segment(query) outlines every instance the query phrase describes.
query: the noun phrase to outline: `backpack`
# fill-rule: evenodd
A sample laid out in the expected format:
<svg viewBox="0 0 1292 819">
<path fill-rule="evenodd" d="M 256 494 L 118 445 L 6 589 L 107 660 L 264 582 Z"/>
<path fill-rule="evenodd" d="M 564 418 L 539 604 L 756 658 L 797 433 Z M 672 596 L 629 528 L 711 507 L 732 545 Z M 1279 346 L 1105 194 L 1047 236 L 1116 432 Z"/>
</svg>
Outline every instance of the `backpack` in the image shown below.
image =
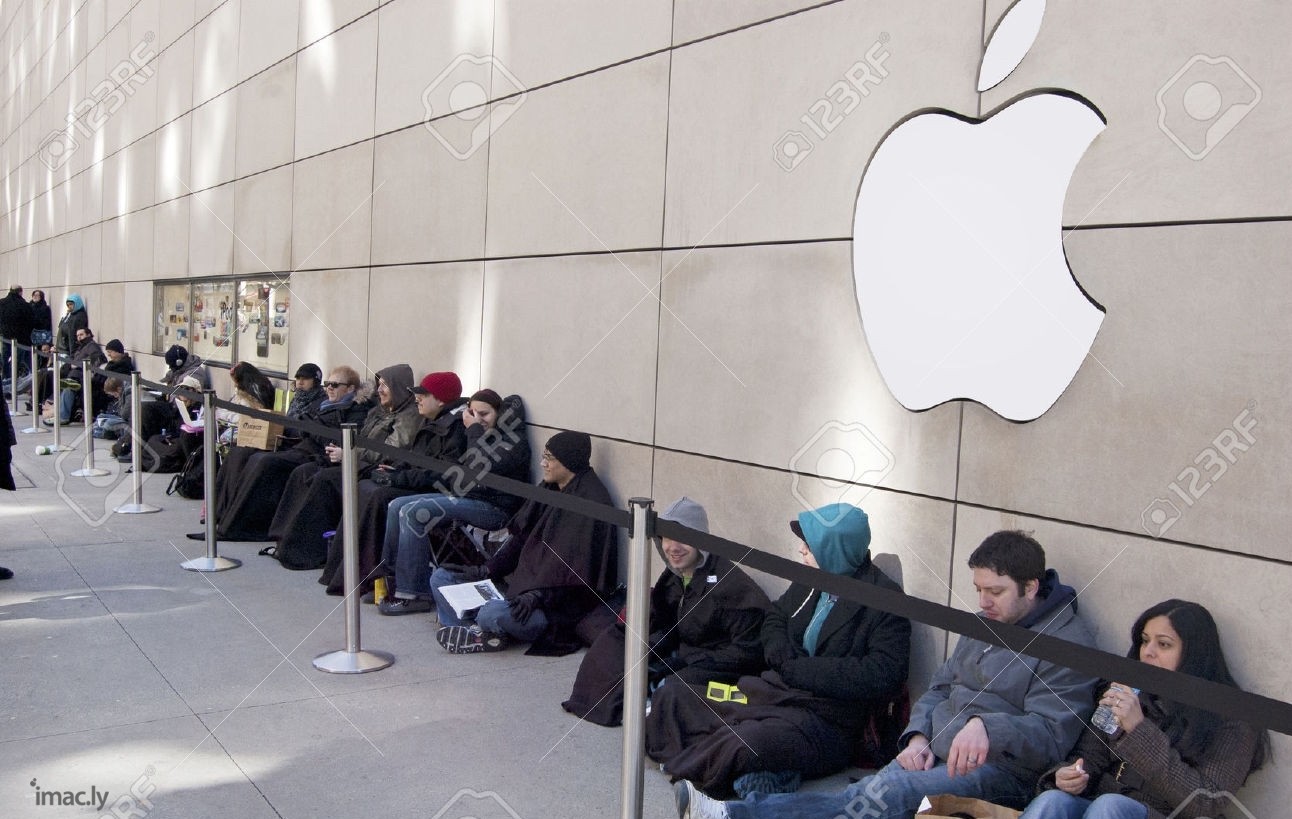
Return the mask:
<svg viewBox="0 0 1292 819">
<path fill-rule="evenodd" d="M 900 691 L 892 700 L 881 704 L 871 711 L 861 735 L 854 764 L 862 769 L 882 768 L 895 758 L 900 749 L 897 747 L 902 732 L 909 722 L 911 709 L 911 701 L 907 685 L 903 683 Z"/>
<path fill-rule="evenodd" d="M 204 499 L 205 495 L 204 468 L 204 446 L 198 445 L 189 455 L 182 467 L 172 479 L 166 490 L 167 495 L 179 494 L 182 498 L 193 499 Z M 219 454 L 215 468 L 219 468 Z"/>
<path fill-rule="evenodd" d="M 141 459 L 141 467 L 143 471 L 157 473 L 172 473 L 180 471 L 185 466 L 185 457 L 182 443 L 178 438 L 160 433 L 147 439 L 147 443 L 140 453 Z"/>
</svg>

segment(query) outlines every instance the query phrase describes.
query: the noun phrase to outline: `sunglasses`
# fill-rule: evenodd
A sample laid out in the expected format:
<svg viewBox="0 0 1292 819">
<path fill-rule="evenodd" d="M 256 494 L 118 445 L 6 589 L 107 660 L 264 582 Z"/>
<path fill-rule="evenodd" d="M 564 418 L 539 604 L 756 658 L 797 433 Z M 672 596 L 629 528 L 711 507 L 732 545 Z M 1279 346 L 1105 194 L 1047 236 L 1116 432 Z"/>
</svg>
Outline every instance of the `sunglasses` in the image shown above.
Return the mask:
<svg viewBox="0 0 1292 819">
<path fill-rule="evenodd" d="M 334 389 L 346 386 L 352 386 L 347 382 L 325 381 L 323 383 L 323 387 L 330 389 Z"/>
</svg>

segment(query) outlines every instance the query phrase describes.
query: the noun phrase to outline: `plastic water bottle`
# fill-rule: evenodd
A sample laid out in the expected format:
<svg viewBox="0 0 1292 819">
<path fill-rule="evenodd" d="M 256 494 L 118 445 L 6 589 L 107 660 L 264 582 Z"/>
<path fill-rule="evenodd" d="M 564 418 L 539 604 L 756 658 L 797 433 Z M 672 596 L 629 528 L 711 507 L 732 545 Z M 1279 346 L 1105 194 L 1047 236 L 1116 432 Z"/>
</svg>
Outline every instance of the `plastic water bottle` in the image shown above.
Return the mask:
<svg viewBox="0 0 1292 819">
<path fill-rule="evenodd" d="M 1110 706 L 1104 705 L 1100 705 L 1094 713 L 1091 720 L 1091 724 L 1095 727 L 1110 735 L 1116 733 L 1120 725 Z M 1139 688 L 1131 688 L 1130 693 L 1137 695 L 1141 692 Z M 1116 690 L 1123 691 L 1127 690 L 1117 686 L 1113 686 Z"/>
</svg>

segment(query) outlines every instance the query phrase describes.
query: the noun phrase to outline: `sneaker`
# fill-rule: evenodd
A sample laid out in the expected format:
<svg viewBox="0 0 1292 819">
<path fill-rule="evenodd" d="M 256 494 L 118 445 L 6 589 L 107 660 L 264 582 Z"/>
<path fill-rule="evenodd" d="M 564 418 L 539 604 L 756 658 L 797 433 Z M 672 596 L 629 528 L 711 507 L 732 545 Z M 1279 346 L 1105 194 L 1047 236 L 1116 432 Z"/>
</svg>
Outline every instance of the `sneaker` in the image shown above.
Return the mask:
<svg viewBox="0 0 1292 819">
<path fill-rule="evenodd" d="M 500 651 L 507 646 L 503 635 L 483 631 L 476 623 L 468 626 L 443 626 L 437 630 L 436 638 L 440 645 L 449 653 L 460 654 Z"/>
<path fill-rule="evenodd" d="M 416 613 L 423 613 L 431 611 L 432 607 L 431 601 L 424 598 L 403 598 L 387 595 L 378 606 L 379 612 L 384 615 L 395 616 Z"/>
<path fill-rule="evenodd" d="M 689 780 L 681 780 L 674 785 L 675 805 L 680 819 L 729 819 L 729 813 L 724 803 L 713 799 L 702 793 Z"/>
</svg>

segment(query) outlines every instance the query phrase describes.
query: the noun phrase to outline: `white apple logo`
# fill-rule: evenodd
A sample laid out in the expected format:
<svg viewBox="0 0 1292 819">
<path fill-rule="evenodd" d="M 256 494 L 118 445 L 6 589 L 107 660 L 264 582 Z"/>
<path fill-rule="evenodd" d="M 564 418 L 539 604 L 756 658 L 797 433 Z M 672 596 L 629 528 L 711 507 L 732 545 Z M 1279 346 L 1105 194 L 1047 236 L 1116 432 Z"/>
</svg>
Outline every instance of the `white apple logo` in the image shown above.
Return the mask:
<svg viewBox="0 0 1292 819">
<path fill-rule="evenodd" d="M 1106 122 L 1087 100 L 1069 92 L 1032 92 L 979 121 L 947 111 L 923 112 L 902 122 L 886 136 L 868 164 L 858 195 L 853 232 L 853 264 L 857 298 L 866 337 L 882 377 L 898 401 L 915 412 L 958 398 L 977 400 L 1011 421 L 1031 421 L 1049 409 L 1072 380 L 1089 351 L 1103 319 L 1103 310 L 1080 289 L 1065 261 L 1061 232 L 1063 199 L 1076 164 Z M 979 91 L 994 86 L 1019 64 L 1039 29 L 1045 0 L 1019 0 L 1006 14 L 990 40 L 980 74 Z"/>
</svg>

